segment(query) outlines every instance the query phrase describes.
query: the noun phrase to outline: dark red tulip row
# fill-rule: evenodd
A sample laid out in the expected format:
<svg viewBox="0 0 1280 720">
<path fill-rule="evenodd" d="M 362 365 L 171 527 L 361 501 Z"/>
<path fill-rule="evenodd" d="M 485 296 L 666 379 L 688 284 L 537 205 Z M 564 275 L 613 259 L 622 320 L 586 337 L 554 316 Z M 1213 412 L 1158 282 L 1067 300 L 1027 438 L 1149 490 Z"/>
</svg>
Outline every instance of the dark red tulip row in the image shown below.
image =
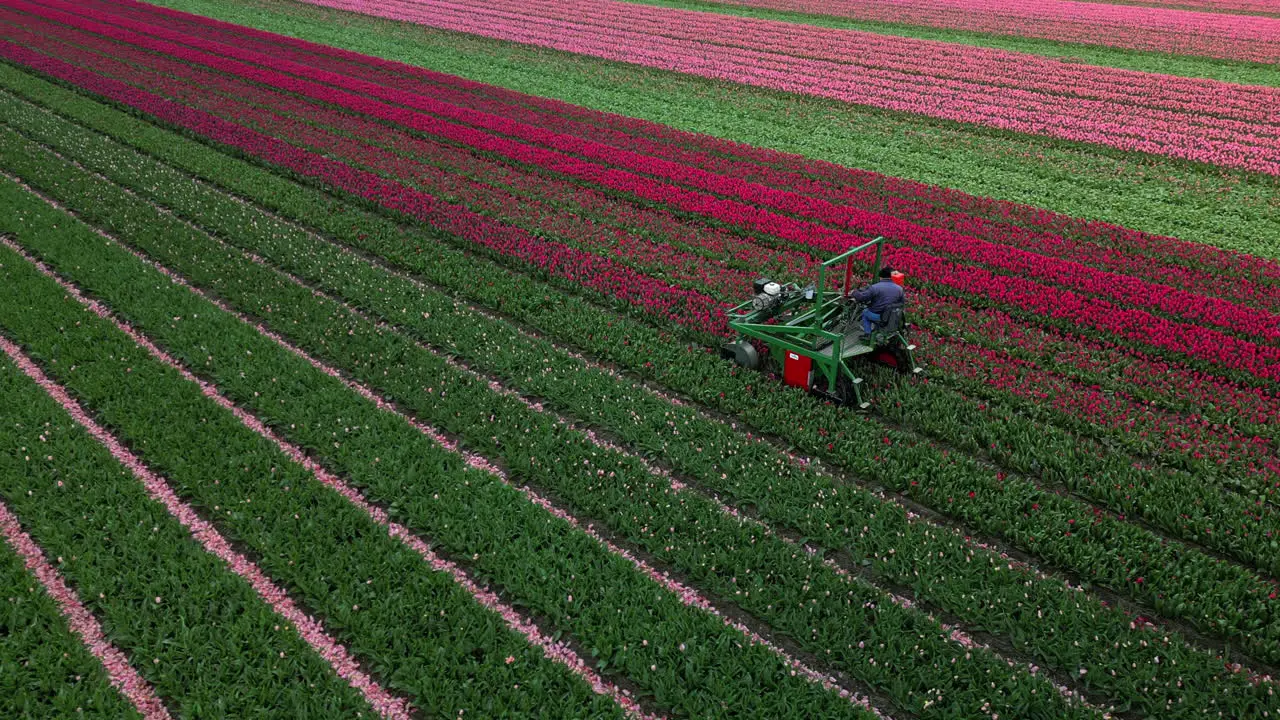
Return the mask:
<svg viewBox="0 0 1280 720">
<path fill-rule="evenodd" d="M 905 217 L 924 225 L 935 225 L 990 239 L 995 232 L 1003 243 L 1021 239 L 1021 247 L 1200 292 L 1274 309 L 1280 301 L 1280 263 L 1172 238 L 1153 236 L 1112 225 L 1069 217 L 1038 208 L 993 200 L 729 141 L 686 133 L 654 123 L 595 111 L 352 52 L 233 25 L 128 0 L 106 6 L 121 16 L 153 21 L 160 19 L 193 35 L 240 46 L 399 89 L 421 92 L 428 84 L 433 98 L 533 124 L 550 126 L 587 139 L 767 185 Z M 1222 283 L 1222 273 L 1230 274 L 1232 281 Z"/>
<path fill-rule="evenodd" d="M 720 289 L 723 290 L 723 286 L 722 285 Z M 651 255 L 651 257 L 652 257 L 652 256 Z M 736 282 L 736 281 L 735 280 L 735 282 Z M 710 289 L 710 288 L 709 287 L 709 289 Z"/>
<path fill-rule="evenodd" d="M 662 317 L 687 326 L 715 331 L 723 326 L 715 283 L 730 271 L 695 254 L 674 254 L 676 268 L 707 268 L 708 274 L 687 273 L 688 297 L 699 297 L 704 302 L 665 307 L 628 284 L 635 278 L 652 283 L 651 274 L 661 271 L 666 247 L 638 242 L 608 246 L 590 243 L 608 237 L 577 233 L 563 214 L 547 227 L 550 233 L 611 257 L 585 256 L 603 261 L 598 265 L 583 261 L 576 248 L 545 240 L 528 245 L 520 231 L 491 222 L 453 206 L 438 208 L 434 196 L 397 179 L 418 183 L 449 181 L 449 173 L 432 172 L 429 165 L 320 129 L 286 115 L 262 111 L 234 98 L 184 89 L 185 78 L 167 78 L 153 73 L 133 72 L 133 81 L 155 83 L 155 89 L 179 98 L 184 93 L 194 101 L 203 102 L 212 113 L 203 113 L 176 103 L 156 103 L 157 97 L 117 81 L 107 94 L 119 100 L 133 96 L 138 107 L 257 156 L 422 219 L 439 228 L 569 281 L 643 309 L 656 308 Z M 1021 385 L 1000 373 L 1002 353 L 954 341 L 949 346 L 981 373 L 997 379 L 996 391 L 1028 399 L 1078 387 L 1078 380 L 1060 382 L 1050 373 L 1044 385 L 1036 387 L 1031 362 L 1022 361 Z M 472 202 L 501 216 L 517 216 L 523 204 L 520 197 L 490 186 L 490 194 L 481 194 L 482 184 L 453 181 L 452 189 L 468 193 L 468 211 Z M 927 319 L 945 310 L 973 316 L 974 308 L 963 308 L 964 297 L 987 302 L 990 296 L 968 293 L 958 301 L 935 297 L 922 288 L 917 301 L 921 317 Z M 935 263 L 944 271 L 955 271 L 955 265 L 908 248 L 895 248 L 893 262 Z M 337 161 L 280 140 L 283 136 L 299 143 L 324 143 L 317 150 L 339 156 Z M 386 172 L 391 178 L 381 177 L 340 161 L 355 153 L 363 166 Z M 933 281 L 936 267 L 920 275 L 949 293 L 956 285 Z M 739 284 L 746 286 L 750 276 L 740 272 L 721 291 Z M 1020 334 L 1032 330 L 1013 321 L 1005 332 Z M 1086 404 L 1080 414 L 1085 418 L 1106 410 Z M 668 285 L 658 291 L 668 298 L 682 294 Z M 257 125 L 264 133 L 251 130 L 231 120 Z M 525 217 L 532 222 L 549 220 L 534 213 Z M 1266 474 L 1268 468 L 1249 466 L 1247 471 Z M 933 335 L 923 334 L 925 341 L 942 343 Z M 965 374 L 943 367 L 955 377 L 964 378 Z M 62 62 L 61 72 L 77 69 Z M 98 63 L 95 70 L 111 67 L 110 63 Z M 113 79 L 87 73 L 107 83 Z M 118 73 L 133 66 L 116 65 Z M 105 86 L 86 86 L 100 93 Z"/>
<path fill-rule="evenodd" d="M 0 56 L 32 68 L 191 131 L 306 176 L 317 178 L 342 190 L 414 217 L 433 227 L 499 253 L 516 257 L 545 273 L 576 282 L 671 321 L 700 329 L 722 325 L 720 306 L 703 294 L 678 288 L 626 268 L 605 258 L 557 243 L 540 240 L 515 228 L 504 226 L 424 193 L 347 165 L 300 150 L 278 140 L 199 111 L 189 108 L 6 41 L 0 41 Z"/>
<path fill-rule="evenodd" d="M 843 231 L 765 210 L 758 205 L 699 194 L 566 155 L 416 114 L 368 98 L 189 49 L 164 41 L 149 40 L 129 31 L 108 27 L 45 11 L 57 19 L 82 24 L 110 36 L 178 54 L 183 59 L 242 74 L 346 106 L 477 147 L 691 212 L 831 252 L 857 240 Z M 1266 314 L 1165 288 L 1150 288 L 1138 280 L 1100 273 L 1073 263 L 1064 263 L 938 230 L 922 230 L 879 214 L 847 213 L 845 218 L 829 216 L 843 210 L 813 199 L 791 210 L 819 215 L 821 220 L 860 224 L 863 233 L 886 232 L 956 259 L 980 262 L 998 272 L 1047 276 L 1061 286 L 1141 305 L 1144 299 L 1164 313 L 1190 315 L 1193 320 L 1254 332 L 1267 340 L 1278 334 Z M 1274 377 L 1279 352 L 1205 328 L 1184 325 L 1138 310 L 1117 308 L 1109 302 L 1083 297 L 1020 278 L 985 273 L 988 283 L 998 284 L 1003 298 L 1056 296 L 1052 316 L 1067 318 L 1113 332 L 1121 332 L 1132 339 L 1217 362 L 1267 378 Z M 459 114 L 474 122 L 484 121 L 508 133 L 522 132 L 544 142 L 563 141 L 578 154 L 595 154 L 600 160 L 627 161 L 653 173 L 663 173 L 713 190 L 761 202 L 795 201 L 799 197 L 632 153 L 614 152 L 549 131 L 457 110 L 425 98 L 383 89 L 379 93 L 429 110 Z M 1041 304 L 1027 308 L 1044 314 L 1046 308 Z M 326 80 L 341 81 L 330 73 L 319 73 Z M 353 83 L 366 91 L 370 82 Z M 966 291 L 986 291 L 970 285 Z M 165 29 L 154 33 L 175 35 Z"/>
</svg>

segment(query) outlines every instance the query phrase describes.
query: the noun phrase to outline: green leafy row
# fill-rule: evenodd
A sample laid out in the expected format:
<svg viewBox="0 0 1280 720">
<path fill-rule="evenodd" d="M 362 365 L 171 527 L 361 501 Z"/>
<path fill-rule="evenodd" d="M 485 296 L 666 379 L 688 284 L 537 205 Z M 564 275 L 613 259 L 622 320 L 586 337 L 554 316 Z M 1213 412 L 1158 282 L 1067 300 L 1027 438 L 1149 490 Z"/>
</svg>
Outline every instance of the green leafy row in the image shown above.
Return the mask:
<svg viewBox="0 0 1280 720">
<path fill-rule="evenodd" d="M 535 95 L 658 122 L 679 128 L 986 196 L 1047 208 L 1077 217 L 1095 218 L 1137 229 L 1271 257 L 1280 256 L 1280 221 L 1267 208 L 1280 183 L 1276 178 L 1196 167 L 1151 156 L 1050 141 L 696 78 L 372 18 L 284 0 L 152 0 L 155 4 L 403 62 Z"/>
<path fill-rule="evenodd" d="M 56 603 L 43 589 L 35 577 L 26 569 L 20 556 L 0 540 L 0 626 L 0 716 L 14 718 L 43 717 L 136 718 L 141 716 L 112 686 L 103 666 L 86 648 L 80 638 L 71 632 Z M 13 436 L 24 427 L 39 428 L 42 423 L 32 412 L 36 406 L 30 405 L 25 419 L 16 417 L 0 417 L 0 442 L 13 451 L 23 446 Z M 0 361 L 0 386 L 5 386 L 6 398 L 21 396 L 21 390 L 10 392 L 7 386 L 12 385 L 19 370 L 6 359 Z M 6 487 L 19 481 L 20 474 L 9 475 L 7 469 L 0 470 L 0 478 Z"/>
<path fill-rule="evenodd" d="M 282 433 L 303 441 L 328 464 L 349 473 L 371 496 L 386 501 L 390 513 L 426 530 L 484 575 L 502 581 L 513 600 L 576 632 L 603 668 L 614 668 L 636 679 L 662 705 L 682 715 L 720 716 L 726 702 L 736 711 L 782 716 L 866 717 L 860 708 L 791 673 L 787 663 L 704 612 L 692 609 L 582 533 L 578 533 L 487 473 L 461 469 L 462 459 L 444 451 L 402 419 L 377 409 L 331 378 L 183 288 L 173 285 L 117 246 L 99 248 L 86 227 L 74 224 L 76 237 L 60 238 L 34 232 L 20 239 L 77 275 L 88 275 L 95 289 L 129 298 L 126 315 L 141 326 L 164 323 L 164 337 L 186 352 L 195 369 L 223 383 L 227 394 L 245 399 Z M 389 538 L 383 565 L 345 573 L 335 567 L 323 576 L 296 578 L 307 595 L 340 594 L 348 584 L 360 597 L 335 597 L 325 609 L 334 629 L 376 628 L 407 657 L 402 664 L 390 653 L 380 657 L 373 641 L 353 642 L 352 648 L 374 653 L 381 671 L 406 683 L 426 682 L 427 659 L 466 674 L 499 673 L 524 701 L 521 707 L 502 706 L 504 691 L 458 678 L 459 691 L 497 693 L 495 703 L 470 706 L 483 714 L 540 710 L 550 717 L 573 716 L 587 708 L 596 716 L 609 704 L 528 671 L 539 666 L 507 643 L 491 648 L 479 638 L 458 637 L 457 658 L 443 647 L 426 657 L 415 655 L 413 637 L 469 627 L 500 644 L 504 633 L 495 623 L 452 606 L 440 590 L 421 587 L 404 564 L 423 566 L 421 559 Z M 292 499 L 315 485 L 288 475 L 279 457 L 265 468 L 234 441 L 255 442 L 246 429 L 216 423 L 212 407 L 200 407 L 204 422 L 165 417 L 155 420 L 185 426 L 186 444 L 154 435 L 154 427 L 133 428 L 151 452 L 175 455 L 156 457 L 156 465 L 184 464 L 200 458 L 198 445 L 224 443 L 235 449 L 236 471 L 275 477 L 258 488 L 235 487 L 223 476 L 230 498 L 250 497 L 263 514 L 250 518 L 257 535 L 274 522 L 297 525 L 297 512 L 310 533 L 331 534 L 330 540 L 302 536 L 295 542 L 329 553 L 360 540 L 367 520 L 346 516 L 345 501 L 326 491 L 305 499 L 306 513 Z M 127 359 L 132 378 L 155 374 L 148 385 L 130 390 L 138 403 L 171 405 L 194 389 L 134 351 Z M 5 200 L 21 223 L 48 231 L 52 223 L 75 223 L 33 201 Z M 29 271 L 30 282 L 11 286 L 31 298 L 60 297 L 55 284 Z M 123 345 L 128 341 L 99 321 L 84 320 L 80 326 L 96 330 L 95 348 L 115 356 L 104 337 Z M 40 314 L 37 327 L 22 327 L 31 342 L 53 339 L 37 336 L 40 327 L 68 326 L 64 318 Z M 301 564 L 301 550 L 292 544 L 271 552 Z M 538 437 L 547 458 L 554 458 L 563 442 Z M 386 617 L 380 604 L 406 605 L 407 617 Z M 82 369 L 85 359 L 61 354 L 51 373 L 72 362 Z M 580 455 L 565 455 L 564 465 L 579 466 Z M 561 698 L 562 708 L 540 694 Z M 9 328 L 23 323 L 5 315 Z M 389 593 L 384 583 L 405 586 Z"/>
<path fill-rule="evenodd" d="M 231 717 L 259 717 L 267 708 L 281 708 L 298 715 L 333 716 L 372 712 L 359 693 L 339 677 L 268 604 L 216 557 L 205 552 L 185 528 L 146 493 L 141 483 L 16 366 L 5 360 L 0 375 L 2 402 L 0 474 L 4 499 L 90 611 L 99 617 L 107 636 L 163 698 L 180 712 Z M 5 316 L 20 313 L 49 324 L 47 332 L 57 339 L 65 322 L 68 327 L 92 316 L 56 295 L 50 299 L 64 312 L 53 313 L 39 295 L 14 295 L 30 288 L 30 267 L 11 251 L 0 247 L 0 290 Z M 123 378 L 130 356 L 109 357 L 110 347 L 88 364 L 111 367 Z M 55 707 L 63 704 L 57 693 L 79 686 L 65 675 L 52 691 Z M 94 370 L 81 363 L 72 374 L 89 376 Z M 57 635 L 38 639 L 53 650 Z M 4 696 L 19 703 L 25 694 Z"/>
<path fill-rule="evenodd" d="M 986 532 L 1001 534 L 1056 564 L 1078 571 L 1082 576 L 1152 604 L 1160 613 L 1189 619 L 1203 630 L 1230 638 L 1247 635 L 1246 646 L 1259 657 L 1272 661 L 1275 647 L 1264 641 L 1251 645 L 1255 629 L 1272 628 L 1270 587 L 1245 571 L 1161 544 L 1160 540 L 1131 525 L 1096 516 L 1081 504 L 1031 488 L 1024 481 L 1010 482 L 967 461 L 926 446 L 914 445 L 908 458 L 899 446 L 890 466 L 863 452 L 866 443 L 848 442 L 850 432 L 861 432 L 872 444 L 883 440 L 882 428 L 771 385 L 752 386 L 753 377 L 739 377 L 698 354 L 684 351 L 666 334 L 619 318 L 602 318 L 595 307 L 565 300 L 552 306 L 546 286 L 495 288 L 487 276 L 484 282 L 471 285 L 466 292 L 486 294 L 489 304 L 532 320 L 539 327 L 588 345 L 590 351 L 699 399 L 716 408 L 741 415 L 746 421 L 771 432 L 779 432 L 807 452 L 830 457 L 884 484 L 935 505 Z M 414 247 L 393 224 L 362 214 L 357 230 L 347 207 L 337 203 L 318 208 L 306 191 L 240 164 L 215 175 L 232 184 L 249 177 L 246 193 L 278 204 L 285 198 L 303 198 L 293 213 L 420 272 L 423 258 L 405 251 Z M 198 145 L 185 146 L 177 161 L 190 164 Z M 617 333 L 624 332 L 631 346 L 617 344 Z M 437 282 L 466 275 L 444 272 Z M 799 424 L 795 419 L 816 417 L 818 423 Z M 967 464 L 969 471 L 953 471 L 955 463 Z M 181 141 L 169 135 L 165 149 Z M 235 161 L 212 154 L 218 163 Z M 272 183 L 268 192 L 254 183 Z M 140 133 L 161 131 L 132 129 Z"/>
<path fill-rule="evenodd" d="M 209 287 L 242 310 L 260 315 L 270 327 L 414 411 L 420 418 L 461 436 L 470 445 L 504 463 L 514 476 L 547 488 L 557 499 L 723 598 L 758 617 L 830 665 L 883 691 L 898 705 L 923 717 L 975 714 L 985 705 L 998 713 L 1050 717 L 1090 716 L 1090 712 L 1065 700 L 1049 683 L 982 651 L 970 652 L 950 641 L 946 632 L 919 612 L 900 608 L 878 590 L 846 579 L 797 548 L 721 512 L 718 506 L 694 492 L 677 492 L 633 458 L 599 448 L 586 436 L 497 392 L 398 334 L 387 332 L 232 252 L 149 205 L 42 152 L 25 160 L 9 155 L 4 163 L 93 221 L 130 240 L 200 285 Z M 259 411 L 284 434 L 374 491 L 374 481 L 361 482 L 371 463 L 345 463 L 329 446 L 332 436 L 310 434 L 304 424 L 284 421 L 297 400 L 278 405 L 251 394 L 270 386 L 254 367 L 272 356 L 262 348 L 223 376 L 220 365 L 241 353 L 203 358 L 229 332 L 167 321 L 169 299 L 134 303 L 140 281 L 118 290 L 98 285 L 96 268 L 130 263 L 120 259 L 86 260 L 90 248 L 76 248 L 71 256 L 54 257 L 44 240 L 31 247 L 80 282 L 116 302 L 116 293 L 128 291 L 117 309 L 241 401 Z M 551 597 L 535 599 L 526 568 L 546 573 L 557 561 L 516 562 L 491 547 L 492 565 L 480 554 L 482 568 L 542 611 L 567 624 L 587 609 Z M 604 658 L 640 681 L 649 674 L 624 636 L 592 643 Z M 621 614 L 643 593 L 598 585 L 587 598 L 602 597 L 602 607 Z M 417 523 L 436 522 L 440 503 L 428 503 Z M 761 693 L 760 703 L 789 703 L 781 693 Z M 259 379 L 247 387 L 236 380 L 239 371 Z M 639 631 L 632 617 L 614 633 Z M 481 516 L 478 525 L 499 526 L 501 518 Z M 330 412 L 354 424 L 350 409 Z M 102 246 L 101 252 L 123 256 L 123 250 Z"/>
<path fill-rule="evenodd" d="M 95 138 L 64 130 L 61 138 L 91 164 L 138 191 L 157 198 L 177 214 L 301 276 L 433 344 L 580 419 L 604 429 L 646 454 L 662 457 L 701 486 L 721 493 L 765 518 L 836 550 L 847 548 L 867 559 L 891 582 L 911 587 L 919 596 L 970 623 L 1016 638 L 1016 645 L 1054 667 L 1074 673 L 1085 667 L 1090 688 L 1118 698 L 1137 695 L 1153 710 L 1165 711 L 1168 697 L 1186 697 L 1187 690 L 1176 685 L 1196 668 L 1205 688 L 1222 682 L 1220 661 L 1172 641 L 1153 642 L 1150 633 L 1130 628 L 1131 619 L 1051 580 L 1037 580 L 1028 573 L 993 570 L 1006 562 L 993 554 L 977 551 L 958 537 L 908 520 L 900 508 L 858 491 L 846 492 L 829 479 L 795 467 L 784 455 L 686 407 L 678 407 L 608 373 L 591 368 L 546 341 L 537 340 L 458 305 L 452 298 L 394 275 L 177 172 Z M 545 295 L 547 290 L 514 283 L 499 268 L 437 246 L 411 263 L 459 288 L 489 284 L 495 294 Z M 1176 658 L 1164 682 L 1170 696 L 1137 692 L 1133 674 L 1146 675 L 1154 657 Z M 1072 617 L 1072 633 L 1062 633 L 1023 613 L 1030 587 L 1035 606 L 1051 616 Z M 370 229 L 365 222 L 346 219 L 355 235 Z M 417 243 L 404 246 L 406 251 L 423 247 Z"/>
<path fill-rule="evenodd" d="M 184 494 L 215 519 L 227 535 L 254 551 L 261 566 L 325 620 L 325 625 L 393 689 L 404 693 L 425 707 L 492 715 L 544 712 L 549 716 L 619 716 L 621 710 L 506 626 L 500 616 L 481 606 L 446 573 L 438 572 L 339 495 L 323 487 L 270 442 L 253 433 L 110 325 L 65 298 L 59 287 L 5 248 L 0 324 L 38 360 Z M 257 691 L 238 698 L 230 687 L 192 707 L 219 707 L 218 703 L 245 703 L 233 716 L 252 716 L 251 708 L 275 708 L 282 697 L 302 715 L 349 714 L 334 698 L 307 688 L 322 683 L 323 673 L 313 668 L 293 691 L 267 679 L 278 671 L 274 657 L 308 657 L 309 648 L 284 646 L 269 629 L 281 620 L 257 618 L 237 602 L 208 612 L 211 618 L 243 615 L 254 624 L 228 636 L 251 639 L 250 648 L 224 642 L 226 657 L 210 663 Z M 112 586 L 83 585 L 82 594 L 113 593 L 122 600 L 120 626 L 155 635 L 154 643 L 168 648 L 162 658 L 199 676 L 184 679 L 194 690 L 224 678 L 209 669 L 193 666 L 189 659 L 217 657 L 215 652 L 187 639 L 181 627 L 158 626 L 142 599 L 159 596 L 192 602 L 174 622 L 195 623 L 209 598 L 237 596 L 212 580 L 138 558 L 129 567 L 156 568 L 156 592 L 121 592 Z M 61 244 L 72 251 L 99 243 L 90 232 L 5 180 L 3 194 L 4 214 L 20 240 Z M 411 457 L 387 463 L 389 475 L 439 479 L 465 489 L 486 475 L 466 469 L 462 460 L 436 447 L 417 447 Z M 331 437 L 348 429 L 327 409 L 351 396 L 342 386 L 317 394 L 303 421 Z M 562 524 L 525 516 L 530 534 L 556 553 L 583 552 L 547 537 L 579 538 Z M 103 267 L 122 288 L 140 281 L 135 268 Z M 517 531 L 488 541 L 524 556 Z M 113 543 L 100 537 L 75 551 L 78 556 L 103 556 L 99 548 Z M 160 280 L 150 280 L 156 292 L 181 296 Z M 464 532 L 471 513 L 448 518 Z M 103 577 L 128 579 L 131 573 L 122 566 Z M 195 635 L 195 639 L 227 635 L 226 628 Z M 311 392 L 292 382 L 281 393 Z M 266 643 L 263 657 L 256 657 L 254 643 Z M 657 611 L 653 614 L 672 620 L 672 633 L 683 624 Z M 262 680 L 246 680 L 246 673 L 266 673 Z M 162 690 L 183 693 L 177 681 Z M 549 578 L 548 589 L 565 591 Z M 312 653 L 311 660 L 333 675 Z M 507 560 L 521 565 L 527 556 Z"/>
</svg>

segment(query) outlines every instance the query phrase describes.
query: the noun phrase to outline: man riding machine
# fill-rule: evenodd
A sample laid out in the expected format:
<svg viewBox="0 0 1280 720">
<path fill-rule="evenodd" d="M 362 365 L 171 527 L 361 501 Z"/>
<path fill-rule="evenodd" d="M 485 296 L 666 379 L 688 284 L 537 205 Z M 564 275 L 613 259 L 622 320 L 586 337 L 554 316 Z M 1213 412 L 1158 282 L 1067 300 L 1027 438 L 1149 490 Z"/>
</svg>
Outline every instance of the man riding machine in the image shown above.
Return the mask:
<svg viewBox="0 0 1280 720">
<path fill-rule="evenodd" d="M 755 282 L 754 297 L 728 310 L 729 327 L 739 333 L 739 338 L 722 346 L 722 355 L 750 369 L 772 370 L 781 367 L 784 382 L 841 402 L 865 408 L 858 365 L 861 360 L 871 360 L 908 373 L 921 373 L 912 356 L 915 346 L 909 343 L 905 313 L 905 275 L 881 264 L 884 238 L 877 238 L 820 264 L 816 284 L 801 288 L 793 283 L 780 284 L 763 278 Z M 851 292 L 854 255 L 873 246 L 877 250 L 873 267 L 879 267 L 878 281 L 866 287 Z M 845 264 L 845 281 L 842 292 L 824 292 L 826 269 Z"/>
</svg>

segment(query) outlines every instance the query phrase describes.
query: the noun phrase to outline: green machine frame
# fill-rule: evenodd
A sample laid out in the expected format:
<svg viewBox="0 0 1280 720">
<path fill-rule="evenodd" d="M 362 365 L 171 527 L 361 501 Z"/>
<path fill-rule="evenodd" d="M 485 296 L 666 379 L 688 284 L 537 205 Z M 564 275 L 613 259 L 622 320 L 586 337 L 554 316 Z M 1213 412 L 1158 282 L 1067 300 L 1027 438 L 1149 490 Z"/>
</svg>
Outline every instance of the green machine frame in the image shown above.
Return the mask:
<svg viewBox="0 0 1280 720">
<path fill-rule="evenodd" d="M 914 347 L 907 338 L 905 312 L 900 326 L 894 331 L 875 330 L 869 337 L 862 333 L 860 313 L 854 313 L 858 306 L 850 297 L 854 260 L 857 254 L 874 246 L 876 251 L 873 269 L 881 267 L 885 238 L 878 237 L 830 259 L 820 264 L 816 284 L 802 289 L 792 282 L 780 286 L 780 299 L 769 307 L 758 309 L 748 300 L 730 309 L 728 326 L 740 334 L 740 339 L 723 347 L 725 357 L 735 357 L 739 364 L 752 365 L 743 358 L 744 344 L 753 338 L 767 346 L 776 359 L 784 358 L 787 351 L 810 358 L 814 375 L 811 390 L 842 402 L 855 402 L 858 407 L 867 408 L 861 390 L 862 378 L 849 366 L 849 360 L 871 354 L 875 359 L 892 358 L 889 363 L 903 372 L 919 373 L 923 370 L 914 362 Z M 844 262 L 845 266 L 844 290 L 832 300 L 825 288 L 826 271 Z"/>
</svg>

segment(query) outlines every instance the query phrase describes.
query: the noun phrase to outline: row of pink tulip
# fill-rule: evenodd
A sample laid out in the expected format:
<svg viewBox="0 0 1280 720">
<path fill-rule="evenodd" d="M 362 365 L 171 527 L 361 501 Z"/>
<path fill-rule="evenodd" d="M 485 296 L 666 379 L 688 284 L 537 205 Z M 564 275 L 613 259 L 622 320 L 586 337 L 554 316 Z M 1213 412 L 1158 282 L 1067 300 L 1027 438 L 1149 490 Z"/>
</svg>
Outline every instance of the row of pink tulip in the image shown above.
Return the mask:
<svg viewBox="0 0 1280 720">
<path fill-rule="evenodd" d="M 864 0 L 710 0 L 718 4 L 909 25 L 916 25 L 1122 48 L 1267 63 L 1280 61 L 1280 19 L 1125 5 L 1103 5 L 1067 0 L 1018 0 L 997 5 L 979 0 L 893 0 L 889 3 Z"/>
<path fill-rule="evenodd" d="M 1000 242 L 1207 294 L 1272 310 L 1280 304 L 1280 263 L 1173 239 L 1155 237 L 1103 223 L 1086 222 L 1034 208 L 969 196 L 965 194 L 720 140 L 680 133 L 661 125 L 595 112 L 550 100 L 531 97 L 417 68 L 288 38 L 284 38 L 146 5 L 111 6 L 119 15 L 154 20 L 158 16 L 198 37 L 230 42 L 268 54 L 404 90 L 422 92 L 424 81 L 431 83 L 434 99 L 536 125 L 548 125 L 560 132 L 756 182 L 867 209 L 882 211 L 928 226 L 940 226 L 980 237 L 998 237 Z M 1222 283 L 1223 272 L 1233 277 L 1230 283 Z"/>
<path fill-rule="evenodd" d="M 1280 17 L 1280 9 L 1273 0 L 1082 0 L 1082 2 L 1102 4 L 1137 5 L 1152 7 L 1199 10 L 1209 12 L 1233 13 L 1266 17 Z"/>
<path fill-rule="evenodd" d="M 873 81 L 878 70 L 886 77 L 913 84 L 926 75 L 931 82 L 977 82 L 1033 101 L 1038 95 L 1018 92 L 1031 91 L 1075 98 L 1140 105 L 1142 109 L 1161 109 L 1189 113 L 1188 122 L 1207 123 L 1210 116 L 1265 123 L 1271 119 L 1267 112 L 1279 99 L 1274 88 L 1241 86 L 1215 81 L 1067 63 L 1039 56 L 940 42 L 693 12 L 674 12 L 669 9 L 605 0 L 574 0 L 565 3 L 531 0 L 527 4 L 501 0 L 485 5 L 483 13 L 472 12 L 472 0 L 390 0 L 377 6 L 381 11 L 433 18 L 471 14 L 489 21 L 509 22 L 538 21 L 529 28 L 552 28 L 567 35 L 593 30 L 618 31 L 643 45 L 659 39 L 698 41 L 721 57 L 765 57 L 778 68 L 788 57 L 856 66 Z"/>
<path fill-rule="evenodd" d="M 1264 118 L 1245 125 L 1204 111 L 1257 114 L 1276 102 L 1267 90 L 1223 84 L 1216 98 L 1182 112 L 1143 107 L 1168 102 L 1168 94 L 1155 88 L 1159 75 L 1119 100 L 1093 100 L 1063 93 L 1102 92 L 1100 80 L 1072 85 L 1051 77 L 1052 89 L 1027 89 L 1030 79 L 1005 86 L 976 59 L 957 52 L 953 57 L 916 70 L 880 51 L 876 35 L 852 38 L 851 46 L 877 54 L 856 65 L 860 55 L 851 49 L 830 52 L 836 59 L 820 60 L 801 57 L 812 49 L 787 48 L 755 38 L 756 28 L 736 27 L 736 18 L 711 29 L 681 26 L 700 14 L 664 9 L 674 15 L 660 22 L 666 29 L 678 27 L 682 37 L 666 38 L 657 31 L 632 31 L 638 22 L 628 18 L 598 25 L 579 21 L 580 12 L 573 10 L 574 22 L 534 17 L 528 11 L 503 13 L 493 8 L 452 8 L 414 4 L 414 13 L 394 13 L 391 7 L 349 0 L 321 0 L 323 5 L 423 23 L 431 26 L 718 79 L 1002 129 L 1246 169 L 1267 174 L 1280 174 L 1280 148 Z M 1018 70 L 1025 79 L 1060 74 L 1023 66 Z M 1229 110 L 1242 96 L 1258 96 L 1249 109 Z M 734 40 L 748 44 L 744 49 L 716 43 Z M 1104 79 L 1113 71 L 1095 68 L 1095 74 Z"/>
<path fill-rule="evenodd" d="M 1273 121 L 1264 111 L 1278 100 L 1274 89 L 1140 73 L 1053 62 L 1049 67 L 1035 68 L 1043 77 L 1030 75 L 1033 66 L 1044 58 L 929 41 L 923 48 L 912 44 L 926 41 L 820 28 L 805 28 L 799 33 L 792 24 L 726 17 L 731 30 L 750 36 L 727 34 L 716 17 L 702 13 L 668 14 L 669 10 L 601 0 L 578 0 L 569 7 L 537 0 L 518 4 L 500 0 L 485 6 L 485 23 L 516 24 L 540 36 L 549 32 L 566 39 L 588 42 L 593 35 L 602 31 L 642 52 L 660 51 L 678 55 L 694 41 L 705 52 L 713 49 L 715 61 L 731 60 L 784 72 L 791 61 L 807 61 L 806 73 L 847 85 L 847 69 L 856 66 L 856 80 L 883 89 L 928 86 L 953 92 L 953 102 L 968 103 L 970 91 L 998 87 L 1002 92 L 988 101 L 1017 110 L 1044 106 L 1047 96 L 1076 98 L 1078 103 L 1061 106 L 1063 116 L 1086 117 L 1091 110 L 1108 110 L 1154 122 L 1167 121 L 1246 133 Z M 436 19 L 474 15 L 451 0 L 388 0 L 378 10 Z M 1240 92 L 1265 104 L 1261 107 L 1241 102 Z M 996 53 L 992 58 L 970 57 L 970 50 Z M 734 28 L 739 19 L 748 24 Z"/>
</svg>

